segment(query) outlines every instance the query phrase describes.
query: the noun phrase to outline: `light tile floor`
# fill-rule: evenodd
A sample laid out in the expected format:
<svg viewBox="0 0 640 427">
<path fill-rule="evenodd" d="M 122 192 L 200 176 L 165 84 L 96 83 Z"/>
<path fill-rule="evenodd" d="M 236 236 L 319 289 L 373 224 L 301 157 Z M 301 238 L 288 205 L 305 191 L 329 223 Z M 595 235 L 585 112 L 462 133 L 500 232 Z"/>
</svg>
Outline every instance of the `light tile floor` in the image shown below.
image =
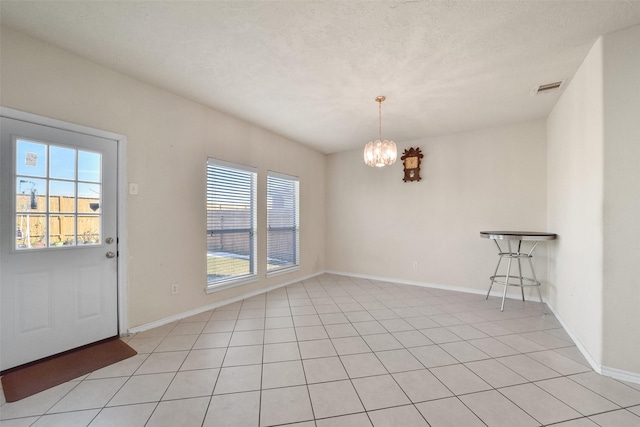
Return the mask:
<svg viewBox="0 0 640 427">
<path fill-rule="evenodd" d="M 154 426 L 259 427 L 286 425 L 301 427 L 419 426 L 510 427 L 550 425 L 569 427 L 595 426 L 640 427 L 640 387 L 595 374 L 552 314 L 542 315 L 538 303 L 508 300 L 504 312 L 499 312 L 499 299 L 470 294 L 326 274 L 126 338 L 139 355 L 15 403 L 0 402 L 1 427 L 29 426 Z"/>
</svg>

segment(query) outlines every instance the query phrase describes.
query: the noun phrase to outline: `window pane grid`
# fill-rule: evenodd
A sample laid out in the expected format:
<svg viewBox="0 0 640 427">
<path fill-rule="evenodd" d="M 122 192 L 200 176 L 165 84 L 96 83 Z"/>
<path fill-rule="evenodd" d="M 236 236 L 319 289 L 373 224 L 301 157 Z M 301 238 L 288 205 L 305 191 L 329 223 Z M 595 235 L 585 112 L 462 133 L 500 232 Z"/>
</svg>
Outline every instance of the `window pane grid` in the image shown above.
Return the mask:
<svg viewBox="0 0 640 427">
<path fill-rule="evenodd" d="M 256 254 L 256 196 L 256 173 L 244 167 L 234 168 L 228 164 L 209 159 L 207 169 L 207 274 L 209 286 L 214 286 L 255 276 L 256 272 L 255 258 Z"/>
<path fill-rule="evenodd" d="M 300 265 L 299 264 L 299 183 L 297 178 L 284 176 L 279 174 L 270 173 L 267 177 L 267 271 L 271 272 Z"/>
<path fill-rule="evenodd" d="M 15 248 L 19 250 L 35 248 L 49 248 L 100 243 L 101 217 L 101 182 L 102 154 L 18 138 L 16 138 L 16 176 L 15 215 L 16 221 Z M 93 214 L 89 220 L 80 219 L 80 213 Z"/>
</svg>

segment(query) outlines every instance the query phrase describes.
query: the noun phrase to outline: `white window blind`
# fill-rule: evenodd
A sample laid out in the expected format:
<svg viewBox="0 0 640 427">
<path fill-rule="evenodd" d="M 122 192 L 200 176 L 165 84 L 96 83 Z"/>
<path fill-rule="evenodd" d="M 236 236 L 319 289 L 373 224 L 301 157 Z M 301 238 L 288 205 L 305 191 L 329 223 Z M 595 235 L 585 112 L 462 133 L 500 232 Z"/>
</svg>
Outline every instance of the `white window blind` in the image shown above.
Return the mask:
<svg viewBox="0 0 640 427">
<path fill-rule="evenodd" d="M 256 171 L 252 168 L 208 158 L 207 171 L 207 266 L 208 290 L 256 278 Z"/>
<path fill-rule="evenodd" d="M 298 178 L 272 172 L 268 172 L 267 180 L 267 271 L 270 272 L 299 266 L 299 182 Z"/>
</svg>

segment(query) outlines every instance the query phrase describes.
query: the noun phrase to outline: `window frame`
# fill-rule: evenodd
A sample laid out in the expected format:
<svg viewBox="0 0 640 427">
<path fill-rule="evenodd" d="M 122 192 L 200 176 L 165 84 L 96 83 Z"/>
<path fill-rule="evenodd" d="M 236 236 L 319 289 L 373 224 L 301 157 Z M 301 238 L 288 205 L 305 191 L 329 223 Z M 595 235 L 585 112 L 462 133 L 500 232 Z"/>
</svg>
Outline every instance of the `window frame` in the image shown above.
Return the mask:
<svg viewBox="0 0 640 427">
<path fill-rule="evenodd" d="M 258 185 L 257 180 L 257 168 L 249 166 L 225 161 L 209 157 L 207 159 L 206 176 L 206 231 L 207 241 L 210 235 L 249 232 L 249 273 L 243 274 L 235 275 L 217 280 L 209 280 L 209 270 L 208 266 L 209 252 L 209 243 L 207 242 L 207 276 L 206 293 L 211 293 L 254 282 L 258 280 L 257 256 L 257 189 Z M 249 193 L 239 196 L 240 198 L 249 196 L 250 220 L 249 228 L 226 232 L 221 228 L 217 234 L 214 228 L 210 229 L 209 206 L 209 197 L 210 191 L 213 191 L 213 175 L 210 170 L 211 167 L 229 170 L 233 173 L 243 173 L 247 175 L 250 182 Z M 232 187 L 226 187 L 227 189 L 232 190 Z"/>
<path fill-rule="evenodd" d="M 299 177 L 285 174 L 273 171 L 267 171 L 266 186 L 266 193 L 267 197 L 266 210 L 267 228 L 266 232 L 267 236 L 266 249 L 266 276 L 267 278 L 292 272 L 300 269 L 300 226 L 299 222 L 300 218 L 300 191 L 299 189 L 300 181 Z M 270 226 L 270 212 L 272 212 L 269 207 L 271 197 L 270 192 L 271 187 L 270 182 L 271 179 L 293 182 L 293 192 L 292 197 L 294 205 L 291 211 L 293 218 L 289 218 L 291 222 L 289 225 L 281 227 L 275 230 Z M 277 231 L 293 231 L 293 252 L 289 254 L 294 261 L 291 264 L 280 267 L 269 268 L 269 260 L 273 258 L 270 252 L 270 231 Z"/>
</svg>

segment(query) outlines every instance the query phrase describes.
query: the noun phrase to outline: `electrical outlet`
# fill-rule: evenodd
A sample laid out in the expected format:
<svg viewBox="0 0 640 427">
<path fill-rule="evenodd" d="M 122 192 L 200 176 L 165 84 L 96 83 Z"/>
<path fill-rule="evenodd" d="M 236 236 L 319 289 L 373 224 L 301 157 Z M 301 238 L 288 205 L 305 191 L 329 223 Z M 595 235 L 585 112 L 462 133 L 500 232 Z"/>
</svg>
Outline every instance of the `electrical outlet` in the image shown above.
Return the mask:
<svg viewBox="0 0 640 427">
<path fill-rule="evenodd" d="M 171 287 L 171 294 L 174 295 L 178 294 L 179 290 L 179 285 L 177 284 L 172 284 Z"/>
<path fill-rule="evenodd" d="M 418 261 L 413 261 L 413 269 L 417 269 L 419 268 L 419 264 Z"/>
</svg>

